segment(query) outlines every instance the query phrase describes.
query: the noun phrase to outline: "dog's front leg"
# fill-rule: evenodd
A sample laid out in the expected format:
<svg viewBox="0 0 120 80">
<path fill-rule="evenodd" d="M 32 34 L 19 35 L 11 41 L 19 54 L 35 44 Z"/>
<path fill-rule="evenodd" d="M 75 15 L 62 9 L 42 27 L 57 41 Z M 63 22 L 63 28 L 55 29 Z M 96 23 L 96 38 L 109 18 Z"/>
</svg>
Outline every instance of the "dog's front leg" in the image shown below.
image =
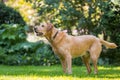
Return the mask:
<svg viewBox="0 0 120 80">
<path fill-rule="evenodd" d="M 67 64 L 65 59 L 60 59 L 62 66 L 64 73 L 67 73 L 66 68 L 68 67 L 66 66 Z"/>
<path fill-rule="evenodd" d="M 71 70 L 72 66 L 72 59 L 71 55 L 66 55 L 67 68 L 67 72 L 68 74 L 72 74 L 72 68 Z"/>
</svg>

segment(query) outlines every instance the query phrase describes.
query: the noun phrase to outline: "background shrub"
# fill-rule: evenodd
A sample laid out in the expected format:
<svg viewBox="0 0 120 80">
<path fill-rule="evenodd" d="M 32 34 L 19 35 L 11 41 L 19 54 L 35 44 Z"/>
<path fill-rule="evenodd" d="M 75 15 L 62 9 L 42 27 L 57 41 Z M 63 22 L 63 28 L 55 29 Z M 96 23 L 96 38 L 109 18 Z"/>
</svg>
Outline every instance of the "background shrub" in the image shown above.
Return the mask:
<svg viewBox="0 0 120 80">
<path fill-rule="evenodd" d="M 50 65 L 58 63 L 57 57 L 56 59 L 52 51 L 50 46 L 48 44 L 44 44 L 44 42 L 42 41 L 40 41 L 33 43 L 26 41 L 26 38 L 27 36 L 25 32 L 25 27 L 26 27 L 28 26 L 23 26 L 16 24 L 4 24 L 0 25 L 1 30 L 0 31 L 0 36 L 1 34 L 0 41 L 0 62 L 1 64 L 14 65 Z"/>
<path fill-rule="evenodd" d="M 6 6 L 5 4 L 1 3 L 0 4 L 0 16 L 1 20 L 0 18 L 0 24 L 8 24 L 15 23 L 19 24 L 24 25 L 25 23 L 19 12 L 18 12 L 12 8 Z"/>
<path fill-rule="evenodd" d="M 27 27 L 23 19 L 19 13 L 20 12 L 18 12 L 12 8 L 8 7 L 4 4 L 0 3 L 0 14 L 1 12 L 0 19 L 0 50 L 0 64 L 13 65 L 50 65 L 59 63 L 58 59 L 55 57 L 50 46 L 48 44 L 44 44 L 44 42 L 42 41 L 34 42 L 34 43 L 26 41 L 27 35 L 28 34 L 26 34 L 29 29 L 28 25 Z"/>
<path fill-rule="evenodd" d="M 110 42 L 112 42 L 116 43 L 118 47 L 115 49 L 108 49 L 107 51 L 105 47 L 103 47 L 103 51 L 101 55 L 101 59 L 103 60 L 104 64 L 109 64 L 120 65 L 120 57 L 119 59 L 120 55 L 120 5 L 112 3 L 113 2 L 108 2 L 110 3 L 103 3 L 105 4 L 104 9 L 102 5 L 101 7 L 102 11 L 104 11 L 104 13 L 101 17 L 101 19 L 100 24 L 98 28 L 100 30 L 95 30 L 98 31 L 103 32 L 104 36 L 104 39 Z"/>
<path fill-rule="evenodd" d="M 16 8 L 14 9 L 9 7 L 4 4 L 0 4 L 0 36 L 0 62 L 1 64 L 14 65 L 50 65 L 59 63 L 59 62 L 58 58 L 54 55 L 50 46 L 42 41 L 35 42 L 33 43 L 26 41 L 27 35 L 26 33 L 29 29 L 27 25 L 26 27 L 26 23 L 35 23 L 34 20 L 38 22 L 39 24 L 38 20 L 43 21 L 46 19 L 51 21 L 55 26 L 60 28 L 62 29 L 66 29 L 69 34 L 72 34 L 72 30 L 76 29 L 78 34 L 78 35 L 85 34 L 92 34 L 97 36 L 100 34 L 102 34 L 105 40 L 112 42 L 114 42 L 118 45 L 118 49 L 110 50 L 112 49 L 106 50 L 103 46 L 103 51 L 98 62 L 100 65 L 107 64 L 113 64 L 120 65 L 120 46 L 119 48 L 120 42 L 120 6 L 119 4 L 115 4 L 109 0 L 107 1 L 96 1 L 90 0 L 84 1 L 78 0 L 80 1 L 66 1 L 42 0 L 37 0 L 33 1 L 29 0 L 17 0 L 16 2 L 18 6 L 13 5 L 12 7 Z M 81 65 L 82 63 L 80 58 L 73 59 L 73 63 L 77 65 Z M 16 11 L 20 11 L 24 17 L 24 21 L 21 15 Z M 14 0 L 10 0 L 8 2 L 10 1 L 11 6 L 12 5 Z M 34 10 L 33 11 L 31 6 L 32 4 L 34 8 Z M 27 12 L 31 15 L 26 16 Z M 38 12 L 38 14 L 32 14 L 36 13 L 36 9 Z M 39 17 L 41 18 L 37 18 L 39 13 Z M 29 5 L 30 7 L 31 10 L 29 10 Z M 29 2 L 28 4 L 26 3 Z"/>
</svg>

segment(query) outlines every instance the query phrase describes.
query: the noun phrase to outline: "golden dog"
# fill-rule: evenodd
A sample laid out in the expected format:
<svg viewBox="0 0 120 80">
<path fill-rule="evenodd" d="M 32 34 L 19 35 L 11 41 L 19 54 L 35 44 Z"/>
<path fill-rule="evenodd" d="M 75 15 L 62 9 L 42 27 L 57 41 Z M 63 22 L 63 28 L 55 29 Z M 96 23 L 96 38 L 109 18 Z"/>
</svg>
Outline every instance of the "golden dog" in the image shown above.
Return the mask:
<svg viewBox="0 0 120 80">
<path fill-rule="evenodd" d="M 97 64 L 98 59 L 100 55 L 102 49 L 101 45 L 103 44 L 104 45 L 108 48 L 115 48 L 118 46 L 114 43 L 110 43 L 104 40 L 103 40 L 91 35 L 74 36 L 72 36 L 67 34 L 67 33 L 60 31 L 57 30 L 53 25 L 54 24 L 48 23 L 44 23 L 39 26 L 36 26 L 34 29 L 37 35 L 41 35 L 45 36 L 45 37 L 50 43 L 54 52 L 54 53 L 58 55 L 62 65 L 63 69 L 64 72 L 70 74 L 72 74 L 72 69 L 71 71 L 72 63 L 72 58 L 79 57 L 81 56 L 84 63 L 85 63 L 88 73 L 91 73 L 90 63 L 90 59 L 92 60 L 94 67 L 94 73 L 96 74 L 98 73 Z"/>
</svg>

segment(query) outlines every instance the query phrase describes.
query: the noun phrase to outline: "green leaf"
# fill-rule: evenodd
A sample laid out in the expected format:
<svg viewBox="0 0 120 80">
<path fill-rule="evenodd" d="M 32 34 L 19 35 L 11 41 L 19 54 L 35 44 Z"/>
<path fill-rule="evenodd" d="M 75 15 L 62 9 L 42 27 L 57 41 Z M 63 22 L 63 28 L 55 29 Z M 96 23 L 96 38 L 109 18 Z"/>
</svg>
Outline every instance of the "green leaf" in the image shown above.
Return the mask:
<svg viewBox="0 0 120 80">
<path fill-rule="evenodd" d="M 12 40 L 15 40 L 15 35 L 10 35 L 8 38 Z"/>
<path fill-rule="evenodd" d="M 1 31 L 0 29 L 0 34 L 2 34 L 5 30 L 6 29 L 2 29 Z"/>
<path fill-rule="evenodd" d="M 4 48 L 0 47 L 0 55 L 5 53 L 5 52 Z"/>
</svg>

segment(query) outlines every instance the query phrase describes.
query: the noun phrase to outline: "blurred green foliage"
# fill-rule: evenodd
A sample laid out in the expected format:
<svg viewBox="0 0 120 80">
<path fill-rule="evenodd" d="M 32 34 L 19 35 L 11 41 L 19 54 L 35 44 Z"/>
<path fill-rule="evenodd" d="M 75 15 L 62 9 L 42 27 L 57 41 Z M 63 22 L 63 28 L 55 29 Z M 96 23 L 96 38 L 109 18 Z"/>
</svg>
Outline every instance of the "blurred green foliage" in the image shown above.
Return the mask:
<svg viewBox="0 0 120 80">
<path fill-rule="evenodd" d="M 50 46 L 46 44 L 43 43 L 43 41 L 39 41 L 34 43 L 28 42 L 26 40 L 27 35 L 26 35 L 25 31 L 25 27 L 26 27 L 28 26 L 23 26 L 16 24 L 4 24 L 0 25 L 0 36 L 1 34 L 0 39 L 0 62 L 1 64 L 14 65 L 52 65 L 58 63 L 58 60 L 56 60 L 57 58 L 56 59 L 52 51 Z"/>
<path fill-rule="evenodd" d="M 6 6 L 5 4 L 1 3 L 0 4 L 0 24 L 4 24 L 2 23 L 6 24 L 10 24 L 15 23 L 23 25 L 25 25 L 25 23 L 19 12 L 18 12 L 12 8 Z"/>
<path fill-rule="evenodd" d="M 106 3 L 104 7 L 102 5 L 101 7 L 104 12 L 104 13 L 101 18 L 100 24 L 97 30 L 96 31 L 97 34 L 99 31 L 103 32 L 104 36 L 104 39 L 110 41 L 110 42 L 114 42 L 118 45 L 117 49 L 113 49 L 113 50 L 110 49 L 106 51 L 107 50 L 103 50 L 103 54 L 100 56 L 105 60 L 106 58 L 108 62 L 109 60 L 110 65 L 111 64 L 119 65 L 120 63 L 120 57 L 119 59 L 120 55 L 120 5 L 115 4 L 111 2 L 110 3 Z"/>
<path fill-rule="evenodd" d="M 13 9 L 20 13 L 22 17 L 26 24 L 27 25 L 29 26 L 29 32 L 32 32 L 33 31 L 33 27 L 37 24 L 39 23 L 39 17 L 36 9 L 34 9 L 32 5 L 34 5 L 32 3 L 28 2 L 27 2 L 24 0 L 9 0 L 5 2 L 6 5 L 12 8 L 15 8 Z"/>
<path fill-rule="evenodd" d="M 2 3 L 0 3 L 0 50 L 0 63 L 2 64 L 15 65 L 31 65 L 29 64 L 36 65 L 50 65 L 59 63 L 59 61 L 53 53 L 51 47 L 47 44 L 46 44 L 41 41 L 32 43 L 27 41 L 26 40 L 27 35 L 26 33 L 28 29 L 28 24 L 29 26 L 37 24 L 40 22 L 45 21 L 49 21 L 53 23 L 57 28 L 66 29 L 68 33 L 73 35 L 72 30 L 77 30 L 78 35 L 86 34 L 90 34 L 98 36 L 100 34 L 102 34 L 104 39 L 111 42 L 115 42 L 118 46 L 118 48 L 113 50 L 109 49 L 110 50 L 106 50 L 103 46 L 103 51 L 100 58 L 98 63 L 101 65 L 106 64 L 114 64 L 119 65 L 120 63 L 120 46 L 119 48 L 120 42 L 120 6 L 119 4 L 115 4 L 109 0 L 76 0 L 69 0 L 71 1 L 66 0 L 62 1 L 58 0 L 19 0 L 13 1 L 15 0 L 8 0 L 7 5 L 14 7 L 12 8 L 11 8 Z M 73 60 L 73 63 L 77 65 L 81 65 L 82 63 L 80 58 L 78 58 Z M 38 10 L 38 14 L 36 13 Z M 39 20 L 39 22 L 38 23 L 38 18 Z"/>
<path fill-rule="evenodd" d="M 53 53 L 51 48 L 47 43 L 46 45 L 43 41 L 33 42 L 35 43 L 29 42 L 26 40 L 27 36 L 27 34 L 26 34 L 29 29 L 29 28 L 25 23 L 21 16 L 18 12 L 11 8 L 6 6 L 5 4 L 0 4 L 0 14 L 1 12 L 0 19 L 0 64 L 13 65 L 50 65 L 48 66 L 59 63 L 58 60 Z"/>
<path fill-rule="evenodd" d="M 103 46 L 103 51 L 100 59 L 99 64 L 114 64 L 119 65 L 120 59 L 120 46 L 119 48 L 120 42 L 120 5 L 113 1 L 109 0 L 76 0 L 78 1 L 74 0 L 69 1 L 67 0 L 62 1 L 58 0 L 54 1 L 55 0 L 36 0 L 35 8 L 38 10 L 41 20 L 39 21 L 46 21 L 48 20 L 52 22 L 55 26 L 60 28 L 62 29 L 66 29 L 69 34 L 72 34 L 72 30 L 76 29 L 78 34 L 79 35 L 86 34 L 90 34 L 98 36 L 100 34 L 102 34 L 104 39 L 111 42 L 115 42 L 118 46 L 118 48 L 113 50 L 109 49 L 110 50 L 106 50 Z M 78 60 L 80 59 L 76 60 L 75 61 L 80 61 Z M 78 63 L 80 62 L 76 62 Z M 39 4 L 41 5 L 38 5 Z"/>
</svg>

